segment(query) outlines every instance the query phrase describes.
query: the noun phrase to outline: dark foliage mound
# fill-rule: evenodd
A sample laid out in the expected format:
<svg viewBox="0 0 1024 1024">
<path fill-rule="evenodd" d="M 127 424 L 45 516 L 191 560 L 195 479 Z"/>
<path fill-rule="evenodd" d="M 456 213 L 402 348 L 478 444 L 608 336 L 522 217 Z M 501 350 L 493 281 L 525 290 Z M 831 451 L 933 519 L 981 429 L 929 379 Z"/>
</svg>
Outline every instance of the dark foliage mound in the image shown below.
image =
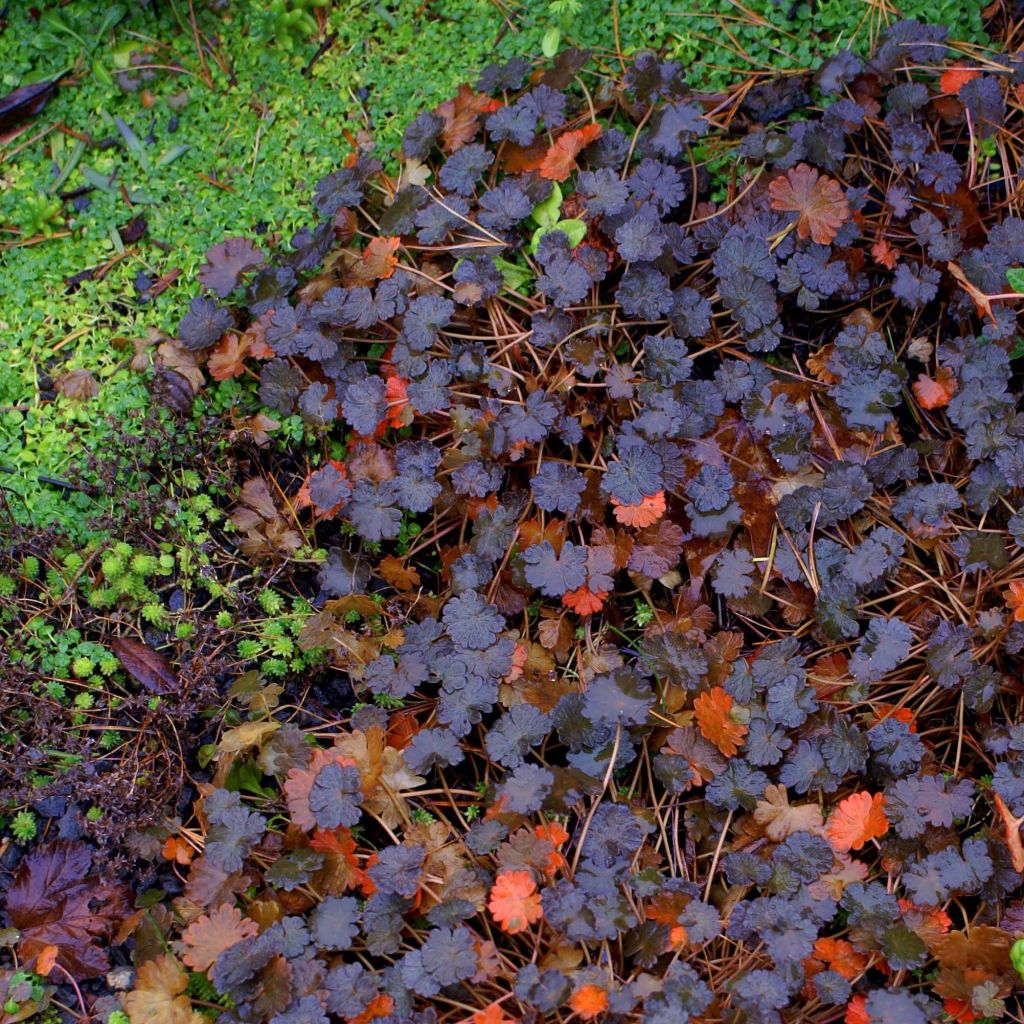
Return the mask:
<svg viewBox="0 0 1024 1024">
<path fill-rule="evenodd" d="M 188 1020 L 190 995 L 223 1007 L 222 1022 L 631 1020 L 649 1022 L 815 1020 L 907 1024 L 1008 1015 L 1019 983 L 1009 950 L 1023 930 L 1024 737 L 1016 660 L 1024 645 L 1024 444 L 1016 312 L 1024 279 L 1024 224 L 1019 217 L 1019 56 L 971 61 L 947 49 L 944 30 L 903 21 L 887 29 L 867 63 L 843 51 L 802 84 L 819 102 L 790 124 L 760 124 L 752 95 L 695 97 L 678 66 L 641 54 L 617 83 L 585 71 L 586 55 L 569 51 L 543 72 L 518 61 L 496 68 L 408 126 L 398 178 L 360 151 L 315 188 L 316 222 L 274 255 L 241 238 L 213 248 L 177 340 L 219 380 L 258 373 L 263 429 L 295 415 L 320 436 L 319 459 L 290 492 L 248 484 L 235 518 L 253 557 L 280 561 L 297 552 L 281 513 L 311 518 L 322 547 L 318 605 L 299 642 L 325 651 L 366 702 L 342 723 L 308 723 L 250 689 L 250 719 L 226 734 L 194 822 L 167 837 L 164 854 L 188 866 L 183 893 L 155 927 L 126 1007 L 138 1024 L 162 993 Z"/>
</svg>

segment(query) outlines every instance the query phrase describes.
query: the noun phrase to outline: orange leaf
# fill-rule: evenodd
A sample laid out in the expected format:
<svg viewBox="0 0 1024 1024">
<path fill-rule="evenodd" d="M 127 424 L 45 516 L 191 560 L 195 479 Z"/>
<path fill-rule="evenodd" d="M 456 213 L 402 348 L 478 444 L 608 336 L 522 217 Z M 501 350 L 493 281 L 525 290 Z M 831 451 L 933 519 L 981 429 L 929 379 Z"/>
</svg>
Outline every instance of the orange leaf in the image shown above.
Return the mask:
<svg viewBox="0 0 1024 1024">
<path fill-rule="evenodd" d="M 198 918 L 182 933 L 181 939 L 184 950 L 182 958 L 186 965 L 198 971 L 206 971 L 223 952 L 243 939 L 255 936 L 258 932 L 257 923 L 244 916 L 235 905 L 224 903 L 211 913 Z"/>
<path fill-rule="evenodd" d="M 631 505 L 623 504 L 612 497 L 612 503 L 616 520 L 624 525 L 640 528 L 650 526 L 662 518 L 666 510 L 666 504 L 663 490 L 644 498 L 640 503 Z"/>
<path fill-rule="evenodd" d="M 499 1002 L 495 1001 L 482 1010 L 476 1011 L 472 1016 L 471 1020 L 472 1024 L 514 1024 L 511 1018 L 506 1016 Z"/>
<path fill-rule="evenodd" d="M 389 426 L 398 429 L 412 422 L 412 412 L 407 396 L 408 380 L 396 374 L 386 378 L 386 398 L 388 409 L 384 419 L 377 429 L 377 435 L 382 434 Z"/>
<path fill-rule="evenodd" d="M 973 1009 L 970 1003 L 966 1001 L 950 997 L 945 999 L 943 1003 L 943 1008 L 947 1015 L 958 1024 L 970 1024 L 979 1019 L 981 1015 Z"/>
<path fill-rule="evenodd" d="M 884 798 L 882 794 L 870 794 L 866 792 L 857 792 L 841 801 L 827 822 L 828 838 L 834 849 L 840 852 L 860 849 L 870 840 L 884 835 L 890 825 L 884 809 Z"/>
<path fill-rule="evenodd" d="M 360 279 L 369 281 L 391 277 L 398 262 L 398 258 L 395 254 L 400 244 L 400 238 L 396 236 L 390 237 L 376 237 L 370 240 L 362 253 L 357 271 Z"/>
<path fill-rule="evenodd" d="M 826 176 L 819 176 L 818 171 L 806 164 L 802 163 L 770 182 L 768 189 L 773 210 L 798 213 L 796 224 L 798 236 L 804 238 L 811 237 L 815 243 L 828 244 L 834 240 L 837 228 L 850 219 L 850 211 L 844 191 L 838 182 Z"/>
<path fill-rule="evenodd" d="M 555 821 L 548 822 L 535 826 L 534 831 L 536 836 L 541 839 L 552 843 L 556 848 L 561 846 L 571 838 L 569 834 L 560 823 Z"/>
<path fill-rule="evenodd" d="M 940 907 L 918 906 L 908 900 L 900 898 L 898 902 L 903 922 L 912 931 L 930 948 L 943 935 L 949 932 L 952 922 L 948 914 Z"/>
<path fill-rule="evenodd" d="M 526 930 L 529 925 L 541 919 L 542 915 L 541 899 L 532 875 L 528 870 L 507 871 L 498 876 L 491 890 L 488 907 L 495 920 L 503 930 L 509 934 L 516 934 Z"/>
<path fill-rule="evenodd" d="M 49 975 L 56 963 L 59 952 L 59 948 L 55 945 L 50 944 L 43 947 L 38 955 L 34 969 L 35 973 L 44 977 Z"/>
<path fill-rule="evenodd" d="M 592 593 L 587 587 L 583 586 L 574 591 L 568 592 L 562 595 L 562 602 L 567 607 L 580 615 L 589 615 L 600 611 L 607 596 L 607 592 Z"/>
<path fill-rule="evenodd" d="M 231 332 L 222 337 L 220 341 L 211 352 L 207 364 L 207 368 L 214 379 L 221 382 L 241 375 L 245 372 L 244 359 L 249 350 L 249 343 L 245 335 L 238 335 Z"/>
<path fill-rule="evenodd" d="M 1024 580 L 1016 580 L 1009 583 L 1009 591 L 1005 592 L 1007 606 L 1014 612 L 1014 621 L 1024 621 Z"/>
<path fill-rule="evenodd" d="M 870 1024 L 871 1018 L 865 1010 L 866 997 L 857 993 L 852 998 L 847 1008 L 844 1020 L 845 1024 Z"/>
<path fill-rule="evenodd" d="M 186 866 L 190 864 L 193 858 L 194 850 L 185 840 L 172 836 L 163 843 L 162 854 L 165 859 Z"/>
<path fill-rule="evenodd" d="M 881 265 L 889 269 L 895 269 L 897 262 L 897 257 L 895 252 L 888 241 L 884 239 L 878 239 L 871 248 L 871 254 L 874 260 Z"/>
<path fill-rule="evenodd" d="M 419 575 L 415 569 L 406 566 L 402 560 L 394 556 L 386 556 L 381 562 L 378 568 L 381 575 L 386 581 L 397 589 L 403 591 L 409 591 L 418 587 L 421 581 Z"/>
<path fill-rule="evenodd" d="M 816 940 L 814 947 L 814 957 L 826 964 L 829 968 L 836 971 L 848 980 L 852 980 L 864 971 L 868 962 L 867 957 L 855 949 L 849 941 L 827 937 L 822 937 Z"/>
<path fill-rule="evenodd" d="M 348 1024 L 367 1024 L 376 1019 L 390 1016 L 394 1006 L 394 999 L 386 993 L 378 993 L 361 1013 L 356 1016 L 345 1018 Z"/>
<path fill-rule="evenodd" d="M 939 366 L 934 380 L 925 374 L 920 374 L 912 386 L 912 390 L 921 408 L 928 410 L 943 407 L 948 404 L 956 391 L 958 383 L 951 369 L 947 367 Z"/>
<path fill-rule="evenodd" d="M 606 990 L 595 984 L 586 984 L 574 992 L 570 999 L 570 1007 L 579 1017 L 585 1020 L 593 1019 L 608 1008 L 608 996 Z"/>
<path fill-rule="evenodd" d="M 736 754 L 748 730 L 746 725 L 734 721 L 730 715 L 734 699 L 721 687 L 716 686 L 709 691 L 698 696 L 694 702 L 694 716 L 703 737 L 715 745 L 724 756 L 730 757 Z"/>
<path fill-rule="evenodd" d="M 576 167 L 576 157 L 588 145 L 600 137 L 602 130 L 598 124 L 589 124 L 580 129 L 564 133 L 547 151 L 538 168 L 541 176 L 550 180 L 565 181 Z"/>
<path fill-rule="evenodd" d="M 964 84 L 982 75 L 979 70 L 966 68 L 961 66 L 955 66 L 944 71 L 939 80 L 940 93 L 958 95 Z"/>
<path fill-rule="evenodd" d="M 1015 818 L 1008 807 L 999 794 L 995 793 L 994 798 L 997 811 L 1001 817 L 1005 832 L 1005 836 L 1014 869 L 1019 873 L 1024 873 L 1024 845 L 1021 838 L 1021 827 L 1024 822 L 1024 818 Z"/>
</svg>

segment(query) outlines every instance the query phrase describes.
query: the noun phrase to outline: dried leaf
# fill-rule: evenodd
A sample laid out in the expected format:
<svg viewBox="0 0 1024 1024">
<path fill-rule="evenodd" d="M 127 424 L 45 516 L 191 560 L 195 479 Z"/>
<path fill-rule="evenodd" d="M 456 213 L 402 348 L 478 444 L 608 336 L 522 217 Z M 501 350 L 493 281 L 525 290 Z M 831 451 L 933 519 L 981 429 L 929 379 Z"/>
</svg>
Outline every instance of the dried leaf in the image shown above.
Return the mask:
<svg viewBox="0 0 1024 1024">
<path fill-rule="evenodd" d="M 379 565 L 379 570 L 383 578 L 398 590 L 405 591 L 413 590 L 419 587 L 421 582 L 419 575 L 415 569 L 407 566 L 402 560 L 394 556 L 386 556 Z"/>
<path fill-rule="evenodd" d="M 622 504 L 615 498 L 610 499 L 614 509 L 614 516 L 619 523 L 636 528 L 644 528 L 652 525 L 662 518 L 666 510 L 666 503 L 663 491 L 658 491 L 655 495 L 644 496 L 641 502 L 631 505 Z"/>
<path fill-rule="evenodd" d="M 245 371 L 244 360 L 249 350 L 249 344 L 245 336 L 233 333 L 229 333 L 224 336 L 211 351 L 207 364 L 207 368 L 214 379 L 218 381 L 222 381 L 243 375 Z"/>
<path fill-rule="evenodd" d="M 218 744 L 219 753 L 235 754 L 243 752 L 253 747 L 261 747 L 266 740 L 280 728 L 281 723 L 272 719 L 266 720 L 245 722 L 223 733 Z"/>
<path fill-rule="evenodd" d="M 259 932 L 256 922 L 244 916 L 235 905 L 223 904 L 210 914 L 201 916 L 182 932 L 181 942 L 185 949 L 182 958 L 186 965 L 198 971 L 205 971 L 212 966 L 220 954 L 244 938 L 253 937 Z"/>
<path fill-rule="evenodd" d="M 36 848 L 21 861 L 7 895 L 6 910 L 12 924 L 20 933 L 18 951 L 23 960 L 29 960 L 41 954 L 50 946 L 58 947 L 57 962 L 77 979 L 98 977 L 110 968 L 107 949 L 121 920 L 128 913 L 127 890 L 120 884 L 90 874 L 92 854 L 85 844 L 66 839 Z"/>
<path fill-rule="evenodd" d="M 570 999 L 570 1006 L 576 1015 L 585 1020 L 591 1020 L 605 1012 L 608 1006 L 608 994 L 604 989 L 595 984 L 586 984 L 575 991 Z"/>
<path fill-rule="evenodd" d="M 835 238 L 837 229 L 850 219 L 850 211 L 845 194 L 840 184 L 827 176 L 819 176 L 817 170 L 802 162 L 772 181 L 768 188 L 772 209 L 798 214 L 796 223 L 797 233 L 801 238 L 811 237 L 814 242 L 821 244 L 830 244 Z"/>
<path fill-rule="evenodd" d="M 754 811 L 754 820 L 759 825 L 764 826 L 767 837 L 774 842 L 781 842 L 794 833 L 803 831 L 819 834 L 823 831 L 823 820 L 821 811 L 816 803 L 790 806 L 786 786 L 771 784 L 765 788 L 765 799 L 758 801 Z"/>
<path fill-rule="evenodd" d="M 178 690 L 181 682 L 165 657 L 147 644 L 128 637 L 116 637 L 109 645 L 127 673 L 134 679 L 148 692 L 154 694 L 164 694 Z"/>
<path fill-rule="evenodd" d="M 589 124 L 579 130 L 564 132 L 546 152 L 537 169 L 542 177 L 552 180 L 565 181 L 577 167 L 576 158 L 585 147 L 600 138 L 602 132 L 601 125 Z"/>
<path fill-rule="evenodd" d="M 188 976 L 176 958 L 167 953 L 143 964 L 139 969 L 134 990 L 122 997 L 122 1003 L 133 1024 L 198 1024 L 205 1019 L 199 1013 L 193 1013 L 190 1000 L 187 994 Z"/>
<path fill-rule="evenodd" d="M 100 388 L 98 383 L 90 371 L 83 369 L 75 369 L 66 372 L 55 379 L 54 386 L 62 396 L 72 400 L 81 401 L 92 399 L 98 396 Z"/>
</svg>

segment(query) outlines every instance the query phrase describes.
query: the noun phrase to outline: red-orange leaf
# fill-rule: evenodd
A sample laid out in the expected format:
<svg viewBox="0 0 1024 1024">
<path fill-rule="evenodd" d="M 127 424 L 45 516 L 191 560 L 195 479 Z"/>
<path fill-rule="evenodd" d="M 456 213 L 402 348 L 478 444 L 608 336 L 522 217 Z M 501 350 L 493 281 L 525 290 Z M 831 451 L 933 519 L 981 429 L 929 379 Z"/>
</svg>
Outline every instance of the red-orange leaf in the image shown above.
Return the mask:
<svg viewBox="0 0 1024 1024">
<path fill-rule="evenodd" d="M 733 704 L 733 698 L 721 687 L 716 686 L 709 691 L 698 696 L 694 703 L 694 713 L 697 724 L 704 738 L 715 745 L 724 756 L 730 757 L 736 754 L 748 730 L 747 726 L 735 721 L 730 714 Z"/>
<path fill-rule="evenodd" d="M 813 956 L 848 980 L 852 980 L 864 971 L 868 962 L 867 957 L 855 949 L 849 941 L 828 937 L 821 937 L 815 942 Z"/>
<path fill-rule="evenodd" d="M 562 601 L 565 606 L 580 615 L 589 615 L 600 611 L 608 592 L 593 593 L 585 586 L 562 595 Z"/>
<path fill-rule="evenodd" d="M 240 910 L 233 905 L 225 903 L 209 914 L 203 915 L 197 919 L 182 932 L 181 939 L 184 948 L 182 959 L 186 965 L 198 971 L 206 971 L 224 951 L 243 939 L 255 936 L 259 931 L 255 921 L 243 916 Z"/>
<path fill-rule="evenodd" d="M 844 1019 L 845 1024 L 871 1024 L 871 1018 L 865 1010 L 866 996 L 859 994 L 855 994 L 852 998 L 847 1008 Z"/>
<path fill-rule="evenodd" d="M 1013 612 L 1014 621 L 1024 621 L 1024 580 L 1014 580 L 1009 583 L 1009 590 L 1005 592 L 1006 604 Z"/>
<path fill-rule="evenodd" d="M 981 75 L 979 70 L 966 68 L 961 66 L 955 66 L 944 71 L 940 78 L 940 93 L 956 95 L 965 84 Z"/>
<path fill-rule="evenodd" d="M 860 849 L 869 841 L 885 834 L 889 827 L 889 822 L 884 809 L 884 798 L 882 794 L 872 794 L 865 792 L 857 792 L 841 801 L 827 822 L 828 838 L 834 849 L 840 852 Z"/>
<path fill-rule="evenodd" d="M 921 408 L 928 410 L 943 407 L 948 404 L 955 393 L 958 385 L 957 379 L 950 368 L 939 366 L 934 379 L 925 374 L 920 374 L 912 386 L 912 390 Z"/>
<path fill-rule="evenodd" d="M 496 1001 L 491 1003 L 483 1009 L 475 1012 L 472 1016 L 471 1020 L 472 1024 L 514 1024 L 512 1019 L 506 1016 L 499 1002 Z"/>
<path fill-rule="evenodd" d="M 574 992 L 570 999 L 570 1007 L 583 1020 L 593 1019 L 606 1010 L 608 1006 L 608 996 L 606 990 L 595 984 L 586 984 Z"/>
<path fill-rule="evenodd" d="M 503 930 L 509 934 L 518 934 L 542 917 L 541 897 L 537 891 L 533 877 L 528 870 L 506 871 L 498 876 L 491 890 L 488 907 L 495 920 Z"/>
<path fill-rule="evenodd" d="M 662 518 L 666 510 L 664 491 L 658 491 L 655 495 L 645 496 L 641 502 L 631 505 L 622 504 L 617 499 L 612 498 L 613 509 L 616 520 L 624 525 L 640 528 L 651 526 Z"/>
<path fill-rule="evenodd" d="M 580 129 L 564 133 L 547 151 L 539 166 L 540 176 L 552 180 L 565 181 L 576 167 L 576 157 L 588 145 L 600 137 L 602 130 L 598 124 L 589 124 Z"/>
<path fill-rule="evenodd" d="M 881 265 L 891 270 L 896 268 L 897 262 L 897 256 L 889 242 L 885 239 L 878 239 L 871 248 L 871 254 L 874 260 Z"/>
<path fill-rule="evenodd" d="M 838 228 L 850 219 L 850 211 L 844 191 L 838 182 L 826 176 L 820 176 L 818 171 L 806 164 L 802 163 L 770 182 L 769 189 L 772 209 L 798 214 L 796 225 L 799 238 L 811 237 L 818 244 L 830 244 L 834 239 Z"/>
</svg>

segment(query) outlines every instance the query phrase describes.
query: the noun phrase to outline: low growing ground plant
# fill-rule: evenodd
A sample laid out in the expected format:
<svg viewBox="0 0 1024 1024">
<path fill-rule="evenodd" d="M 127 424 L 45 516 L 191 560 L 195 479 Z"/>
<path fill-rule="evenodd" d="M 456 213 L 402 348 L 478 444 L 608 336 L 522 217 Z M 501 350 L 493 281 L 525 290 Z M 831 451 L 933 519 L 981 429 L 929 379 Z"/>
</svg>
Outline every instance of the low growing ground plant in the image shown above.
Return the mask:
<svg viewBox="0 0 1024 1024">
<path fill-rule="evenodd" d="M 815 69 L 710 95 L 693 91 L 680 64 L 647 51 L 616 67 L 572 48 L 547 61 L 502 60 L 411 121 L 392 164 L 360 137 L 314 189 L 310 222 L 293 233 L 232 234 L 207 250 L 189 307 L 135 366 L 164 422 L 187 424 L 199 404 L 222 478 L 207 502 L 179 502 L 162 513 L 202 536 L 187 572 L 134 542 L 54 557 L 30 574 L 25 551 L 4 585 L 45 606 L 51 581 L 113 621 L 94 625 L 133 694 L 119 732 L 189 729 L 199 752 L 184 791 L 130 837 L 137 884 L 106 870 L 93 848 L 26 803 L 7 826 L 26 851 L 6 862 L 6 1014 L 77 1001 L 69 1012 L 120 1024 L 328 1024 L 512 1024 L 539 1021 L 915 1024 L 1020 1018 L 1024 952 L 1024 731 L 1017 663 L 1024 648 L 1024 431 L 1019 414 L 1024 221 L 1018 214 L 1024 58 L 1010 29 L 1006 54 L 950 42 L 946 28 L 903 19 L 880 31 L 870 54 L 841 50 Z M 173 583 L 189 620 L 156 617 L 166 655 L 115 618 L 123 601 L 149 606 Z M 73 671 L 103 675 L 102 652 L 77 646 L 63 654 Z"/>
</svg>

